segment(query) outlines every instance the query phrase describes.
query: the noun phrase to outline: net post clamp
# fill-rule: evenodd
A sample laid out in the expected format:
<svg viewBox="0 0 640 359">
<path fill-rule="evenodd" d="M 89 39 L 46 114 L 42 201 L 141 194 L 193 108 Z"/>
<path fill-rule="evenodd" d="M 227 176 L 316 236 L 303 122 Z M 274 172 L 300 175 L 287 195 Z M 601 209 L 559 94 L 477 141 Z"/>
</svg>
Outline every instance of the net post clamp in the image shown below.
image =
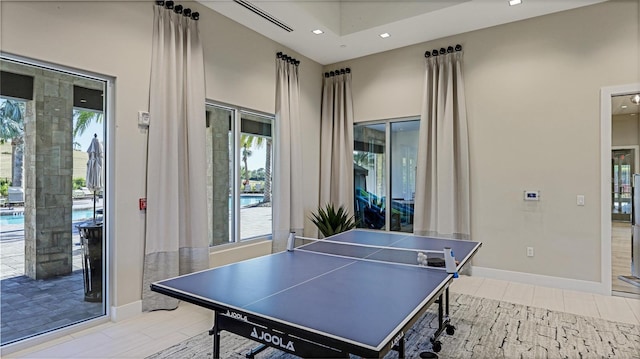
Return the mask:
<svg viewBox="0 0 640 359">
<path fill-rule="evenodd" d="M 444 257 L 446 272 L 450 274 L 454 274 L 454 278 L 458 278 L 457 268 L 453 251 L 451 248 L 445 247 L 444 250 Z"/>
<path fill-rule="evenodd" d="M 290 232 L 289 236 L 288 237 L 286 250 L 290 252 L 294 250 L 295 244 L 295 232 Z"/>
</svg>

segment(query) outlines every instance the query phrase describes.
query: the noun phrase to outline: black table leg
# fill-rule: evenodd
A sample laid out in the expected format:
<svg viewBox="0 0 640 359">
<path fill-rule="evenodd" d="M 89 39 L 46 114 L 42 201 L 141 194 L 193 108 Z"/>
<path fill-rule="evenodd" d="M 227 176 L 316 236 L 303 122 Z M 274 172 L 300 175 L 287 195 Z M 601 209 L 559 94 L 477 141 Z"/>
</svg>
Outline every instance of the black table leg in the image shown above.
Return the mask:
<svg viewBox="0 0 640 359">
<path fill-rule="evenodd" d="M 209 331 L 209 335 L 213 335 L 213 359 L 219 359 L 220 357 L 220 331 L 218 325 L 218 317 L 219 315 L 217 311 L 215 313 L 214 325 L 213 328 Z"/>
</svg>

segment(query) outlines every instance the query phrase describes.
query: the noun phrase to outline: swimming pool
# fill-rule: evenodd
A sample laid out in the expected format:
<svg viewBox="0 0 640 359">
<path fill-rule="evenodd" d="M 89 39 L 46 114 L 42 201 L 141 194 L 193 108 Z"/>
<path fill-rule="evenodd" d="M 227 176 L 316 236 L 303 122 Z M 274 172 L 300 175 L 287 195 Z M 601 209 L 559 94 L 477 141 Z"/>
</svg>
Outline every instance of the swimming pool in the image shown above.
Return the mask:
<svg viewBox="0 0 640 359">
<path fill-rule="evenodd" d="M 250 194 L 252 195 L 241 195 L 240 198 L 240 206 L 243 207 L 260 203 L 263 199 L 263 195 L 256 194 L 256 195 Z M 230 208 L 232 203 L 232 199 L 230 196 L 229 198 L 229 206 Z"/>
<path fill-rule="evenodd" d="M 22 225 L 24 222 L 24 215 L 23 214 L 19 215 L 6 215 L 0 216 L 0 226 L 11 225 Z M 77 209 L 72 211 L 72 222 L 83 220 L 92 219 L 93 217 L 93 209 Z M 260 203 L 263 199 L 263 195 L 242 195 L 240 198 L 240 203 L 241 207 L 246 207 L 250 205 L 254 205 Z M 232 198 L 229 196 L 229 207 L 231 207 L 232 202 Z"/>
<path fill-rule="evenodd" d="M 24 222 L 24 215 L 23 213 L 19 215 L 6 215 L 0 216 L 0 226 L 9 225 L 22 225 Z M 93 218 L 93 209 L 77 209 L 72 211 L 72 221 L 77 221 L 91 219 Z"/>
</svg>

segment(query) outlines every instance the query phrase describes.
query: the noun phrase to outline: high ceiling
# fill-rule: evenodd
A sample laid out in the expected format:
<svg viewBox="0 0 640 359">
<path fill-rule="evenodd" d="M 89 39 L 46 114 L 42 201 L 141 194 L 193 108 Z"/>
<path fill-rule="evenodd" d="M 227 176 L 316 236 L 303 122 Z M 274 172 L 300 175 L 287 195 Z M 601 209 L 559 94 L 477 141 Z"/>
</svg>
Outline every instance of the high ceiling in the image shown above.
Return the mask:
<svg viewBox="0 0 640 359">
<path fill-rule="evenodd" d="M 508 0 L 401 0 L 393 1 L 371 0 L 198 0 L 203 4 L 241 24 L 321 64 L 325 65 L 457 34 L 606 1 L 604 0 L 522 0 L 522 5 L 510 6 Z M 255 13 L 261 13 L 290 28 L 289 32 Z M 322 30 L 324 34 L 316 35 L 311 32 L 317 29 Z M 390 37 L 380 38 L 381 33 L 388 33 Z"/>
</svg>

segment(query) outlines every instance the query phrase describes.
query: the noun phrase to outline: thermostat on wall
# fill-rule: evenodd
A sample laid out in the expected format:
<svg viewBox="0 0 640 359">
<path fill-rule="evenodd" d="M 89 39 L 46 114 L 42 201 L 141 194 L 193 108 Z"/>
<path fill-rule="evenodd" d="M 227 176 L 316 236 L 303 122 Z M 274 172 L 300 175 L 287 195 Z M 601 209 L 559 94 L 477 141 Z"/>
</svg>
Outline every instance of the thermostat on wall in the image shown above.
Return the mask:
<svg viewBox="0 0 640 359">
<path fill-rule="evenodd" d="M 531 191 L 525 190 L 524 193 L 524 200 L 529 201 L 539 201 L 539 197 L 540 195 L 539 191 Z"/>
<path fill-rule="evenodd" d="M 143 111 L 139 111 L 138 114 L 138 125 L 141 126 L 148 127 L 150 122 L 150 117 L 149 112 Z"/>
</svg>

